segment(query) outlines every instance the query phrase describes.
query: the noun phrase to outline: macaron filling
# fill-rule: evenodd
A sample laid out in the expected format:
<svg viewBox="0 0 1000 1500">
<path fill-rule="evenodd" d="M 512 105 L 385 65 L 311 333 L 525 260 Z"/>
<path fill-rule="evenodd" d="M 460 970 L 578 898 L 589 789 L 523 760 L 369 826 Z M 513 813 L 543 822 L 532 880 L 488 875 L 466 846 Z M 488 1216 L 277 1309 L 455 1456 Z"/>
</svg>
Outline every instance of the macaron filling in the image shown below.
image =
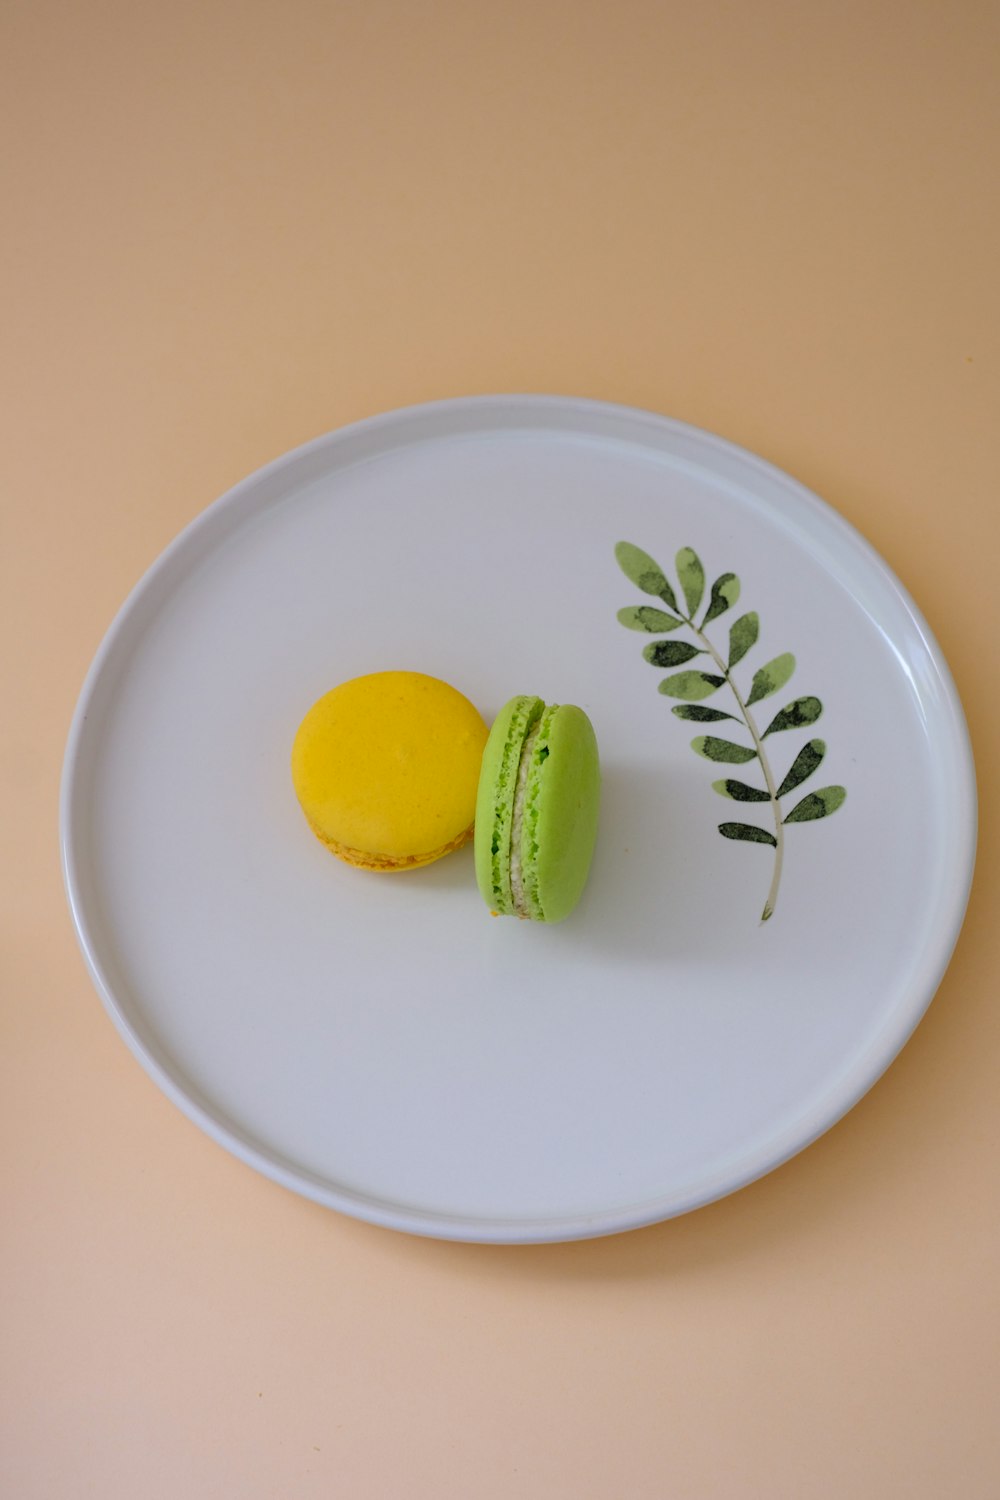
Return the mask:
<svg viewBox="0 0 1000 1500">
<path fill-rule="evenodd" d="M 539 891 L 537 825 L 544 764 L 549 755 L 548 732 L 560 705 L 549 705 L 535 722 L 522 745 L 511 820 L 510 869 L 511 903 L 514 914 L 524 919 L 544 920 Z"/>
<path fill-rule="evenodd" d="M 540 721 L 536 721 L 523 743 L 517 775 L 511 821 L 509 870 L 510 874 L 511 902 L 514 914 L 524 917 L 529 915 L 528 900 L 525 888 L 525 872 L 522 860 L 522 843 L 525 815 L 528 798 L 528 786 L 532 757 L 540 728 Z"/>
<path fill-rule="evenodd" d="M 510 858 L 517 791 L 525 742 L 542 713 L 544 706 L 539 698 L 524 696 L 514 702 L 513 713 L 496 778 L 496 800 L 493 812 L 493 825 L 490 868 L 493 904 L 500 913 L 514 913 Z"/>
</svg>

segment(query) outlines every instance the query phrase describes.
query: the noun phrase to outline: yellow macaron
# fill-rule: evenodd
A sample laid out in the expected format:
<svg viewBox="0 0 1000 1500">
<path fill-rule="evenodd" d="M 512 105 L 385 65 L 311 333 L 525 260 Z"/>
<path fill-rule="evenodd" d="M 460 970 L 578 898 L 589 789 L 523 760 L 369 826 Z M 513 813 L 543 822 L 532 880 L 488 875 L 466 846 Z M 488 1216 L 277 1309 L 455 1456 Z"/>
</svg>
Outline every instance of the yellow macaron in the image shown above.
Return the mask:
<svg viewBox="0 0 1000 1500">
<path fill-rule="evenodd" d="M 347 863 L 371 870 L 394 871 L 423 866 L 460 847 L 472 835 L 480 767 L 488 729 L 477 709 L 460 692 L 437 678 L 409 671 L 386 671 L 355 678 L 329 691 L 310 708 L 296 732 L 291 761 L 294 788 L 311 829 L 332 852 Z"/>
</svg>

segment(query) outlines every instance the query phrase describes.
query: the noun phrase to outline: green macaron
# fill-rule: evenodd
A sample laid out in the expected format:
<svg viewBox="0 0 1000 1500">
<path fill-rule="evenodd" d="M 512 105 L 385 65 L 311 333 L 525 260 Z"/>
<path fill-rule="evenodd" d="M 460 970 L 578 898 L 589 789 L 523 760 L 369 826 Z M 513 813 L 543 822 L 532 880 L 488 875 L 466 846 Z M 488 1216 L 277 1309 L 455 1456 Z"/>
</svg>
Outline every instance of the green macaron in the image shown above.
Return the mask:
<svg viewBox="0 0 1000 1500">
<path fill-rule="evenodd" d="M 577 904 L 586 883 L 596 839 L 600 794 L 599 758 L 593 725 L 582 709 L 571 705 L 548 705 L 534 696 L 517 696 L 506 704 L 494 721 L 483 755 L 475 817 L 475 864 L 478 886 L 492 911 L 552 923 L 566 918 Z"/>
</svg>

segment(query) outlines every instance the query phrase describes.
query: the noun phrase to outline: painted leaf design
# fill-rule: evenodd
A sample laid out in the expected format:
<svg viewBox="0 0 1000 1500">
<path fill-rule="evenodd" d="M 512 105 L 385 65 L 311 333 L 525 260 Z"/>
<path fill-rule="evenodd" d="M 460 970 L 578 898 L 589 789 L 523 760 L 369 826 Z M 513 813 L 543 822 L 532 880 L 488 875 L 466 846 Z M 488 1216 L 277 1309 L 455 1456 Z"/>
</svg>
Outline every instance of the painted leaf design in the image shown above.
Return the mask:
<svg viewBox="0 0 1000 1500">
<path fill-rule="evenodd" d="M 777 797 L 782 797 L 805 781 L 821 764 L 826 751 L 826 744 L 821 740 L 815 739 L 810 741 L 801 749 L 777 791 Z"/>
<path fill-rule="evenodd" d="M 747 802 L 768 802 L 770 797 L 768 792 L 748 785 L 737 780 L 728 778 L 712 782 L 713 789 L 722 795 L 736 801 Z"/>
<path fill-rule="evenodd" d="M 669 696 L 692 701 L 696 701 L 708 697 L 723 685 L 725 679 L 715 675 L 697 671 L 688 671 L 675 674 L 663 680 L 659 685 L 659 691 Z"/>
<path fill-rule="evenodd" d="M 704 653 L 689 643 L 681 641 L 658 641 L 649 644 L 642 652 L 645 660 L 658 667 L 672 667 L 681 665 Z"/>
<path fill-rule="evenodd" d="M 731 720 L 737 722 L 735 716 L 701 704 L 677 704 L 671 709 L 674 714 L 683 719 L 699 722 L 717 722 L 723 720 Z"/>
<path fill-rule="evenodd" d="M 760 621 L 755 611 L 742 614 L 729 628 L 728 661 L 724 667 L 715 647 L 703 633 L 704 627 L 734 606 L 740 596 L 740 581 L 734 573 L 722 573 L 712 585 L 705 607 L 706 577 L 703 564 L 692 547 L 683 547 L 674 558 L 687 615 L 678 605 L 674 589 L 658 563 L 641 549 L 623 540 L 616 547 L 616 557 L 625 575 L 644 592 L 658 597 L 666 608 L 641 605 L 618 610 L 618 621 L 627 628 L 661 638 L 646 644 L 642 656 L 657 668 L 678 669 L 705 654 L 707 666 L 715 663 L 722 675 L 695 669 L 674 671 L 658 683 L 658 692 L 682 701 L 672 705 L 673 714 L 692 723 L 710 725 L 729 720 L 742 726 L 753 741 L 754 749 L 704 732 L 690 741 L 696 753 L 721 766 L 738 767 L 758 760 L 766 789 L 726 775 L 711 784 L 718 794 L 738 804 L 773 804 L 773 809 L 817 771 L 827 755 L 825 741 L 813 738 L 801 747 L 776 791 L 764 739 L 771 734 L 815 724 L 824 710 L 817 696 L 799 696 L 775 713 L 761 737 L 748 708 L 782 689 L 794 673 L 797 661 L 790 651 L 777 656 L 754 673 L 748 695 L 742 697 L 730 674 L 759 641 Z M 732 821 L 718 824 L 719 832 L 728 839 L 765 845 L 776 851 L 771 886 L 760 920 L 772 917 L 781 871 L 781 827 L 773 833 L 757 825 Z M 837 810 L 847 798 L 844 786 L 827 786 L 800 799 L 783 820 L 788 824 L 825 818 Z M 732 690 L 738 712 L 731 713 L 700 703 L 726 684 Z M 705 649 L 683 639 L 666 639 L 688 623 Z M 694 623 L 698 609 L 705 608 L 700 627 Z"/>
<path fill-rule="evenodd" d="M 617 620 L 627 628 L 648 633 L 667 633 L 678 629 L 684 622 L 679 618 L 651 606 L 640 605 L 625 607 L 617 612 Z"/>
<path fill-rule="evenodd" d="M 740 582 L 735 574 L 728 572 L 720 576 L 712 585 L 709 605 L 702 623 L 702 628 L 710 623 L 738 601 L 740 593 Z"/>
<path fill-rule="evenodd" d="M 755 673 L 747 702 L 749 706 L 777 691 L 787 683 L 795 668 L 795 657 L 790 653 L 783 653 L 769 662 Z"/>
<path fill-rule="evenodd" d="M 730 668 L 740 661 L 757 641 L 759 632 L 759 617 L 754 611 L 738 618 L 730 628 L 728 664 Z"/>
<path fill-rule="evenodd" d="M 692 748 L 699 754 L 713 761 L 734 764 L 745 764 L 756 758 L 756 751 L 711 735 L 695 737 L 691 742 Z"/>
<path fill-rule="evenodd" d="M 700 604 L 704 592 L 705 582 L 704 568 L 699 558 L 692 548 L 684 547 L 676 554 L 675 563 L 678 575 L 688 608 L 688 617 L 693 617 Z"/>
<path fill-rule="evenodd" d="M 795 700 L 780 711 L 764 731 L 763 738 L 772 733 L 794 728 L 804 727 L 816 723 L 822 712 L 822 702 L 815 696 L 805 696 Z"/>
<path fill-rule="evenodd" d="M 675 594 L 663 571 L 651 556 L 629 542 L 621 541 L 615 546 L 615 556 L 624 574 L 644 592 L 658 596 L 673 610 L 679 613 Z"/>
<path fill-rule="evenodd" d="M 765 830 L 755 826 L 736 822 L 726 822 L 718 825 L 719 831 L 723 836 L 729 839 L 765 844 L 775 847 L 777 842 L 775 836 Z"/>
<path fill-rule="evenodd" d="M 847 795 L 845 787 L 834 785 L 806 795 L 783 820 L 785 824 L 809 821 L 830 815 L 842 805 Z"/>
</svg>

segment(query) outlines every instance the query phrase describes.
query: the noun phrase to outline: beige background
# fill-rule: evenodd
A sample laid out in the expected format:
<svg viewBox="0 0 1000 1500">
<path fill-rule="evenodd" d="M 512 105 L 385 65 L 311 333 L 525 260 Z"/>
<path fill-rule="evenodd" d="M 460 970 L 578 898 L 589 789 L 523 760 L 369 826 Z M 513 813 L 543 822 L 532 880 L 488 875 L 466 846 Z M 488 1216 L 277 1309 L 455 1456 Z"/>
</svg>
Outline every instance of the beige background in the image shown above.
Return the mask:
<svg viewBox="0 0 1000 1500">
<path fill-rule="evenodd" d="M 997 1442 L 999 1016 L 996 995 L 997 540 L 1000 9 L 990 3 L 571 0 L 250 0 L 8 0 L 2 14 L 2 638 L 2 996 L 4 1023 L 0 1493 L 12 1497 L 556 1497 L 560 1500 L 811 1500 L 895 1496 L 995 1500 L 1000 1491 Z M 521 1250 L 449 1246 L 377 1231 L 299 1200 L 228 1157 L 160 1095 L 112 1031 L 79 959 L 60 887 L 56 796 L 65 733 L 86 667 L 122 597 L 165 544 L 215 496 L 264 461 L 331 427 L 400 403 L 507 389 L 575 393 L 651 407 L 721 432 L 793 472 L 862 528 L 913 591 L 939 636 L 966 704 L 980 765 L 983 845 L 969 917 L 951 969 L 924 1023 L 882 1083 L 826 1138 L 767 1179 L 687 1218 L 603 1242 Z"/>
</svg>

